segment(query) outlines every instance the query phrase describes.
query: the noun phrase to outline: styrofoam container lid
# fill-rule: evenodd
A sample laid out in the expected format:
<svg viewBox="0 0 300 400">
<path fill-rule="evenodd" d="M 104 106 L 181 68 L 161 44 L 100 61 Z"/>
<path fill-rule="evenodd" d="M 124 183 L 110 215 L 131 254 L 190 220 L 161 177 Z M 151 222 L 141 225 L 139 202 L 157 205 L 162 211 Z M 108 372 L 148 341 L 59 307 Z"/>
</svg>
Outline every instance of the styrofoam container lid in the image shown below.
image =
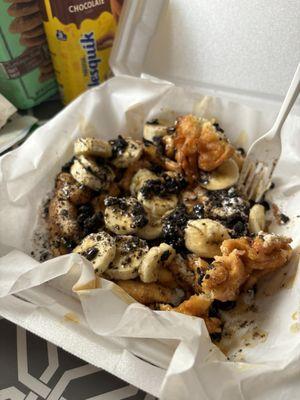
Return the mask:
<svg viewBox="0 0 300 400">
<path fill-rule="evenodd" d="M 171 81 L 177 84 L 198 87 L 210 94 L 224 94 L 230 97 L 260 100 L 279 105 L 290 83 L 300 59 L 300 13 L 299 0 L 278 0 L 274 1 L 264 0 L 193 0 L 185 1 L 179 0 L 129 0 L 126 4 L 111 58 L 111 65 L 114 73 L 139 76 L 143 73 Z"/>
</svg>

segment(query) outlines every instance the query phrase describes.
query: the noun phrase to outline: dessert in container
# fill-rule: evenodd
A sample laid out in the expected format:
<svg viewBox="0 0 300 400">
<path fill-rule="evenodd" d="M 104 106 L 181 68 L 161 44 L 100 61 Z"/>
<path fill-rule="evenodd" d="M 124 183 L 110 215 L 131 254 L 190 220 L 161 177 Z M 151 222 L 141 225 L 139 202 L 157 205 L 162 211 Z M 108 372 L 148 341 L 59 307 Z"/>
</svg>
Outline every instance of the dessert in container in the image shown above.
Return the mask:
<svg viewBox="0 0 300 400">
<path fill-rule="evenodd" d="M 297 368 L 300 350 L 299 341 L 299 281 L 297 252 L 299 224 L 299 174 L 298 169 L 300 144 L 299 140 L 300 118 L 295 113 L 289 116 L 283 128 L 283 152 L 274 176 L 276 186 L 268 195 L 268 200 L 277 204 L 290 218 L 290 223 L 280 226 L 273 224 L 269 230 L 293 237 L 294 255 L 286 269 L 279 271 L 271 282 L 265 282 L 259 287 L 255 302 L 257 309 L 254 314 L 258 329 L 258 340 L 251 341 L 251 345 L 229 350 L 229 359 L 211 342 L 202 320 L 175 313 L 155 312 L 131 300 L 119 292 L 111 282 L 102 280 L 98 289 L 91 264 L 76 254 L 66 255 L 40 264 L 29 255 L 35 249 L 32 240 L 39 224 L 41 204 L 52 189 L 55 176 L 72 155 L 73 142 L 76 137 L 98 136 L 106 140 L 128 131 L 132 137 L 140 137 L 145 121 L 156 116 L 167 118 L 190 112 L 209 118 L 217 117 L 231 141 L 246 147 L 271 125 L 276 114 L 276 103 L 266 100 L 262 109 L 262 99 L 247 96 L 246 89 L 238 101 L 238 93 L 211 91 L 207 97 L 208 87 L 202 89 L 191 80 L 188 88 L 167 81 L 167 70 L 163 81 L 156 78 L 124 76 L 136 66 L 136 60 L 147 59 L 146 42 L 136 44 L 134 57 L 124 50 L 132 44 L 121 39 L 137 40 L 125 21 L 112 58 L 112 68 L 117 73 L 116 77 L 82 95 L 52 120 L 39 129 L 19 148 L 1 158 L 0 233 L 0 315 L 47 339 L 78 356 L 163 399 L 201 398 L 205 399 L 260 398 L 277 399 L 282 391 L 290 398 L 296 398 L 299 391 Z M 133 2 L 126 6 L 124 15 L 128 22 L 136 18 L 136 32 L 149 43 L 162 28 L 159 24 L 159 14 L 166 12 L 175 18 L 180 11 L 177 2 L 173 2 L 173 11 L 158 9 L 168 7 L 165 2 L 142 2 Z M 153 73 L 153 69 L 145 69 L 146 74 Z M 278 97 L 285 92 L 278 90 Z M 144 72 L 142 68 L 135 73 Z"/>
</svg>

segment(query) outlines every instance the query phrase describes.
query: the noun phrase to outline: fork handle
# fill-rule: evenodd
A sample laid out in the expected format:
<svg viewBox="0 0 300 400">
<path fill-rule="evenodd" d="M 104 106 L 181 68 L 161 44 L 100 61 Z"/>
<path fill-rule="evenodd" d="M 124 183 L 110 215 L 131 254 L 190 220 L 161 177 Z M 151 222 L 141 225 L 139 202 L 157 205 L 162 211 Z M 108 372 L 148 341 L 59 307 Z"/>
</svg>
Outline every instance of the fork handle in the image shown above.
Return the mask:
<svg viewBox="0 0 300 400">
<path fill-rule="evenodd" d="M 279 134 L 284 123 L 299 94 L 300 88 L 300 63 L 299 63 L 294 76 L 291 83 L 287 93 L 281 107 L 272 129 L 275 135 Z"/>
</svg>

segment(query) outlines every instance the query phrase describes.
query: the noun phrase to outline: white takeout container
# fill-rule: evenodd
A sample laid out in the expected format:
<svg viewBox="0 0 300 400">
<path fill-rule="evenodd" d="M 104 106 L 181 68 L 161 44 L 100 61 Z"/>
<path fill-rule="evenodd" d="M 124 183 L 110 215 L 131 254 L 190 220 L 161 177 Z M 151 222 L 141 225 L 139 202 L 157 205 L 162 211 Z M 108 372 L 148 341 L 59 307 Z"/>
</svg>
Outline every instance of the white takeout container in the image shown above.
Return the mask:
<svg viewBox="0 0 300 400">
<path fill-rule="evenodd" d="M 148 79 L 152 76 L 186 86 L 205 94 L 228 98 L 270 113 L 270 122 L 278 107 L 300 58 L 298 44 L 300 11 L 296 0 L 288 3 L 282 0 L 276 1 L 276 6 L 270 7 L 269 1 L 230 1 L 230 3 L 218 1 L 190 0 L 186 2 L 175 0 L 168 2 L 164 0 L 131 0 L 126 2 L 119 30 L 119 36 L 115 43 L 111 60 L 112 69 L 117 76 L 126 75 L 140 76 L 143 72 L 143 79 Z M 172 344 L 161 339 L 123 338 L 98 336 L 90 330 L 84 318 L 80 318 L 80 323 L 72 322 L 72 318 L 66 322 L 65 315 L 83 316 L 81 306 L 77 300 L 47 285 L 43 285 L 0 299 L 0 314 L 15 323 L 52 342 L 86 361 L 104 369 L 158 397 L 168 367 L 176 349 L 177 341 Z M 34 310 L 47 304 L 47 312 L 41 313 Z M 80 99 L 66 108 L 80 104 Z M 202 393 L 203 399 L 211 398 Z M 235 19 L 238 14 L 240 23 Z M 2 250 L 4 255 L 6 250 L 3 246 Z"/>
</svg>

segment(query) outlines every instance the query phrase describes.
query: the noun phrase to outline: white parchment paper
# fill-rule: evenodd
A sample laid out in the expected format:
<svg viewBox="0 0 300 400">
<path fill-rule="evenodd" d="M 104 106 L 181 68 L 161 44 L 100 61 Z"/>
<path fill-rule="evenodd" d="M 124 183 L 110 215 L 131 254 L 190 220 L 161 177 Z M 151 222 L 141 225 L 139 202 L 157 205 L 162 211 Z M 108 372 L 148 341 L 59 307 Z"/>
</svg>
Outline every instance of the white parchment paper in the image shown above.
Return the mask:
<svg viewBox="0 0 300 400">
<path fill-rule="evenodd" d="M 274 178 L 276 186 L 269 194 L 269 200 L 274 201 L 291 219 L 290 223 L 282 227 L 272 224 L 271 229 L 293 237 L 295 253 L 288 267 L 277 273 L 273 280 L 261 284 L 255 302 L 256 312 L 251 314 L 257 329 L 264 333 L 256 343 L 251 340 L 247 347 L 243 334 L 234 338 L 235 343 L 228 347 L 229 360 L 210 340 L 204 322 L 200 319 L 174 313 L 153 311 L 132 301 L 125 293 L 109 281 L 102 280 L 97 289 L 91 264 L 76 254 L 66 255 L 40 264 L 31 257 L 32 238 L 37 226 L 41 203 L 53 187 L 55 177 L 63 164 L 71 158 L 73 141 L 76 137 L 93 135 L 107 139 L 120 134 L 141 135 L 143 124 L 149 117 L 160 116 L 172 120 L 179 114 L 191 112 L 208 117 L 216 117 L 233 143 L 247 148 L 252 141 L 266 131 L 272 125 L 275 115 L 262 113 L 235 103 L 216 98 L 203 99 L 201 95 L 169 84 L 128 77 L 117 77 L 82 95 L 52 120 L 40 128 L 20 147 L 0 159 L 0 257 L 0 307 L 10 293 L 18 293 L 52 279 L 51 284 L 67 292 L 75 284 L 76 293 L 81 303 L 86 321 L 93 332 L 102 336 L 129 338 L 147 338 L 163 340 L 164 346 L 176 347 L 160 387 L 153 389 L 153 393 L 159 393 L 162 399 L 271 399 L 296 399 L 300 390 L 300 308 L 300 277 L 297 273 L 298 261 L 297 247 L 300 243 L 300 172 L 300 118 L 295 116 L 288 117 L 282 131 L 283 153 Z M 150 365 L 137 371 L 141 378 L 147 380 L 147 375 L 154 366 Z M 159 354 L 156 365 L 160 365 Z M 153 348 L 153 361 L 156 356 Z"/>
</svg>

